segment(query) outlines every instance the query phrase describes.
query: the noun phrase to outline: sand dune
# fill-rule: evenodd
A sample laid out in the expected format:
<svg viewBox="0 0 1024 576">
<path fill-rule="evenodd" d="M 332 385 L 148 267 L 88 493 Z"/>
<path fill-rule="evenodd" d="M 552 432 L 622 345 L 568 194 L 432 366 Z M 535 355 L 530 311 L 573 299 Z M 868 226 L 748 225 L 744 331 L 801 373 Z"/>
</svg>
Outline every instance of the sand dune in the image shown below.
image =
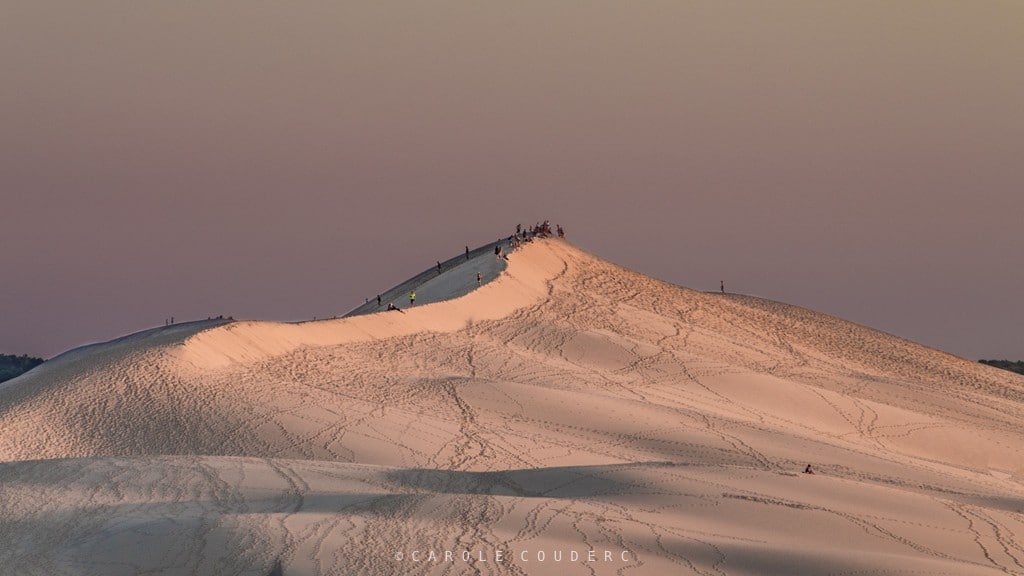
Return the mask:
<svg viewBox="0 0 1024 576">
<path fill-rule="evenodd" d="M 299 324 L 257 322 L 203 323 L 153 331 L 68 354 L 0 387 L 0 564 L 12 574 L 664 574 L 1024 574 L 1024 484 L 1024 379 L 818 312 L 745 296 L 696 292 L 652 279 L 601 260 L 559 240 L 544 240 L 515 252 L 499 278 L 463 296 L 406 310 Z"/>
</svg>

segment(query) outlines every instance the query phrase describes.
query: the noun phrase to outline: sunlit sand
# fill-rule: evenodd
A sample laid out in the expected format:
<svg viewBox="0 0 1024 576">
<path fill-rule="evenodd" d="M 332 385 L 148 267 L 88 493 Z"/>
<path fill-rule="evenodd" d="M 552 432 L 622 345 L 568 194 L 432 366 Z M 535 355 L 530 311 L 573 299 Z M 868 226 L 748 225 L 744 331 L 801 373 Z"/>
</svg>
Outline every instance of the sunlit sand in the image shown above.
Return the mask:
<svg viewBox="0 0 1024 576">
<path fill-rule="evenodd" d="M 210 321 L 161 328 L 66 354 L 0 387 L 0 553 L 3 573 L 52 575 L 205 574 L 287 575 L 370 574 L 858 574 L 1024 574 L 1024 432 L 1024 379 L 843 320 L 794 306 L 739 295 L 697 292 L 655 280 L 594 257 L 559 239 L 546 239 L 521 247 L 495 279 L 459 298 L 348 318 L 298 324 Z M 475 263 L 468 262 L 423 291 L 437 300 L 475 280 Z"/>
</svg>

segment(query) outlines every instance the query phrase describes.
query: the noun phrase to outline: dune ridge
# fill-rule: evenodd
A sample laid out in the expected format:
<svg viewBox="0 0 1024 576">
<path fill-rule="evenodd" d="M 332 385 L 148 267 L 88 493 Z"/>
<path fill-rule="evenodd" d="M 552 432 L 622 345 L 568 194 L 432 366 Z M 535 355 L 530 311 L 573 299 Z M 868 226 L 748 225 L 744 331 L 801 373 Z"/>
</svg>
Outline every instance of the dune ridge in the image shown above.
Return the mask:
<svg viewBox="0 0 1024 576">
<path fill-rule="evenodd" d="M 514 252 L 502 276 L 462 297 L 405 310 L 300 324 L 241 322 L 196 325 L 92 347 L 0 386 L 0 539 L 0 564 L 19 574 L 706 574 L 1024 574 L 1024 485 L 1024 378 L 814 311 L 742 295 L 698 292 L 647 277 L 596 257 L 562 241 L 548 238 Z"/>
</svg>

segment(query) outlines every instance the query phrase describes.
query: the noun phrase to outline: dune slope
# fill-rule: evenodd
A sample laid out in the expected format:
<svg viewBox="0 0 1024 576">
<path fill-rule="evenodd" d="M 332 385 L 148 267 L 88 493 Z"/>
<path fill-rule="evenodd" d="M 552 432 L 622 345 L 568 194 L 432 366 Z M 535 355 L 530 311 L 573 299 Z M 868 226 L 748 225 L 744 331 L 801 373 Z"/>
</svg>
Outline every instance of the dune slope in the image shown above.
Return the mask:
<svg viewBox="0 0 1024 576">
<path fill-rule="evenodd" d="M 886 574 L 1024 574 L 1024 550 L 1015 535 L 1024 530 L 1023 378 L 810 310 L 744 296 L 702 293 L 661 282 L 598 259 L 560 240 L 544 240 L 515 252 L 501 277 L 460 298 L 405 310 L 302 324 L 251 322 L 204 324 L 90 348 L 0 386 L 0 542 L 0 563 L 20 574 Z"/>
</svg>

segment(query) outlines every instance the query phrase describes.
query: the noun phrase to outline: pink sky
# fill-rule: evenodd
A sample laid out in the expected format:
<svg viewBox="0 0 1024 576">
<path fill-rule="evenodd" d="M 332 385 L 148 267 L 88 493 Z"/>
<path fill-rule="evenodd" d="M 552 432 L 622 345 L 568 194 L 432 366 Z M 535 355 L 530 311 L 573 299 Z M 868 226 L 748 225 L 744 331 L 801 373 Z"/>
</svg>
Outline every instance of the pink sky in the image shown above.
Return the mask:
<svg viewBox="0 0 1024 576">
<path fill-rule="evenodd" d="M 681 1 L 437 2 L 43 2 L 12 0 L 0 4 L 0 352 L 47 356 L 164 322 L 219 315 L 287 320 L 336 315 L 444 258 L 544 218 L 564 224 L 578 246 L 630 268 L 691 288 L 736 290 L 820 310 L 971 358 L 1024 359 L 1024 266 L 1024 161 L 1024 8 L 1019 2 L 685 2 Z"/>
</svg>

